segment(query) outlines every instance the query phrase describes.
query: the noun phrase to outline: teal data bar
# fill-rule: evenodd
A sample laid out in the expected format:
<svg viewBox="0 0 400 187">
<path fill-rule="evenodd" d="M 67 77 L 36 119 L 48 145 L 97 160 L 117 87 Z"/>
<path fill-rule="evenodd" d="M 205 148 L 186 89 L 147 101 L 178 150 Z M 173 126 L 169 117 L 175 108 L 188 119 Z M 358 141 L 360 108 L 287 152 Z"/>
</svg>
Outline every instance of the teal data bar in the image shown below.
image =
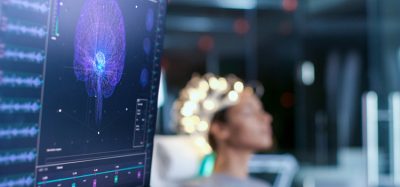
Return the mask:
<svg viewBox="0 0 400 187">
<path fill-rule="evenodd" d="M 57 179 L 46 181 L 39 182 L 36 184 L 40 185 L 52 183 L 64 181 L 69 180 L 77 179 L 81 178 L 94 176 L 99 175 L 111 173 L 115 172 L 124 171 L 135 169 L 144 168 L 144 167 L 142 164 L 141 166 L 137 166 L 125 168 L 113 170 L 101 172 L 93 174 L 79 175 L 79 176 L 63 178 Z"/>
</svg>

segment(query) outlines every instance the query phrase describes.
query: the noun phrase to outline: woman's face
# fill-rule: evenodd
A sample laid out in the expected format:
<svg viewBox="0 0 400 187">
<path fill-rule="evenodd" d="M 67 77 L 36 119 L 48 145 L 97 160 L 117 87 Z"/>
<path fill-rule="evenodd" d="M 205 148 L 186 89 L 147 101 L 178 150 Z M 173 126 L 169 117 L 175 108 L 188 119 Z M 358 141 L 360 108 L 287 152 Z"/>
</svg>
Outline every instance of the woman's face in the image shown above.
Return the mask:
<svg viewBox="0 0 400 187">
<path fill-rule="evenodd" d="M 272 147 L 273 143 L 273 136 L 271 126 L 273 120 L 272 116 L 263 109 L 261 102 L 258 97 L 251 93 L 243 93 L 240 98 L 238 104 L 232 107 L 228 112 L 228 126 L 229 136 L 226 143 L 231 146 L 237 148 L 246 149 L 250 151 L 258 151 L 268 149 Z"/>
</svg>

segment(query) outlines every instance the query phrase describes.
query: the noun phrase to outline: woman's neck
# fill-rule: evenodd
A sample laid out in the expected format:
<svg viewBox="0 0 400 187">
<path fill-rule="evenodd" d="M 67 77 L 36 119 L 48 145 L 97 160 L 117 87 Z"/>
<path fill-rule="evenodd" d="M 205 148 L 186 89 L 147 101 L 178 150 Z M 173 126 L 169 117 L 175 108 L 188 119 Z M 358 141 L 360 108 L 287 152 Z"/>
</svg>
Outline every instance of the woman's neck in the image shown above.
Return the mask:
<svg viewBox="0 0 400 187">
<path fill-rule="evenodd" d="M 242 179 L 246 179 L 248 176 L 248 163 L 252 153 L 248 151 L 241 150 L 229 148 L 219 148 L 217 154 L 214 171 L 216 173 L 221 173 L 237 178 Z"/>
</svg>

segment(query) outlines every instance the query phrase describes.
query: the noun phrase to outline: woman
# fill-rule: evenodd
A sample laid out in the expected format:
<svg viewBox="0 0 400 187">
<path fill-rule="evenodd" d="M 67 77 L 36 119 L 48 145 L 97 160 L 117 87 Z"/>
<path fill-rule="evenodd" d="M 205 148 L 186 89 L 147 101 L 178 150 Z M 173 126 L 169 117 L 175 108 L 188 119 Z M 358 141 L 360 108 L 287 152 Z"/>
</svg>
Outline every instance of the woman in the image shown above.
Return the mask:
<svg viewBox="0 0 400 187">
<path fill-rule="evenodd" d="M 214 169 L 214 173 L 209 177 L 191 182 L 183 186 L 192 187 L 222 187 L 226 186 L 233 187 L 265 187 L 270 185 L 260 180 L 256 179 L 250 177 L 248 171 L 248 163 L 253 153 L 270 148 L 273 144 L 271 125 L 273 120 L 272 116 L 264 110 L 258 97 L 250 91 L 246 90 L 241 94 L 237 103 L 231 106 L 222 109 L 215 113 L 212 119 L 209 134 L 209 142 L 211 146 L 216 153 L 216 159 Z"/>
</svg>

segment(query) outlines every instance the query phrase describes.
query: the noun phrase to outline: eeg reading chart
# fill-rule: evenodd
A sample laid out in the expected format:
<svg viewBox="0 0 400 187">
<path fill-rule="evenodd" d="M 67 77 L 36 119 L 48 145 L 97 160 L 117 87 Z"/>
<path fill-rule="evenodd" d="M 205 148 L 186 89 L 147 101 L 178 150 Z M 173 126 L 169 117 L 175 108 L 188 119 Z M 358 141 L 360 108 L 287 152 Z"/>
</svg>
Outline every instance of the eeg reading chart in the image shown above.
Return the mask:
<svg viewBox="0 0 400 187">
<path fill-rule="evenodd" d="M 45 49 L 47 38 L 47 28 L 49 12 L 49 2 L 46 0 L 24 1 L 26 0 L 0 0 L 0 187 L 21 186 L 35 186 L 35 174 L 37 154 L 37 141 L 39 130 L 39 118 L 41 107 L 41 100 L 43 81 L 43 68 L 45 63 L 46 55 Z"/>
<path fill-rule="evenodd" d="M 157 101 L 160 73 L 160 60 L 162 49 L 166 4 L 164 0 L 0 0 L 0 187 L 11 186 L 91 186 L 148 186 L 150 182 L 150 173 L 154 132 L 157 113 Z"/>
</svg>

